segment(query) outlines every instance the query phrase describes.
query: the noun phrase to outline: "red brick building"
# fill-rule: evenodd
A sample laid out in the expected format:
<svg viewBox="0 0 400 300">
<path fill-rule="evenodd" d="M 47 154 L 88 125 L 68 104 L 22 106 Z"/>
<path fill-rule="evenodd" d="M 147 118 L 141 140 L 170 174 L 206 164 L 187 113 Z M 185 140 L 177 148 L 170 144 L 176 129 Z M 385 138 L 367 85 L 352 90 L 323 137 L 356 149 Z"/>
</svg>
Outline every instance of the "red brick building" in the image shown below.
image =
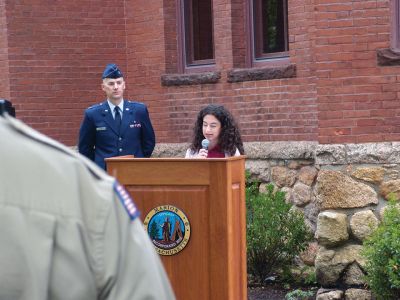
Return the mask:
<svg viewBox="0 0 400 300">
<path fill-rule="evenodd" d="M 84 108 L 103 100 L 104 96 L 100 87 L 102 70 L 107 63 L 116 62 L 124 72 L 127 82 L 126 98 L 142 101 L 148 105 L 157 136 L 157 142 L 164 143 L 188 142 L 196 113 L 207 103 L 220 103 L 228 107 L 239 121 L 245 141 L 317 141 L 321 143 L 354 143 L 396 141 L 400 140 L 400 71 L 398 51 L 399 47 L 399 0 L 290 0 L 272 1 L 250 0 L 146 0 L 83 0 L 79 1 L 43 0 L 0 0 L 0 97 L 13 101 L 19 118 L 40 131 L 70 146 L 75 145 Z M 269 18 L 271 22 L 266 25 L 262 21 Z"/>
</svg>

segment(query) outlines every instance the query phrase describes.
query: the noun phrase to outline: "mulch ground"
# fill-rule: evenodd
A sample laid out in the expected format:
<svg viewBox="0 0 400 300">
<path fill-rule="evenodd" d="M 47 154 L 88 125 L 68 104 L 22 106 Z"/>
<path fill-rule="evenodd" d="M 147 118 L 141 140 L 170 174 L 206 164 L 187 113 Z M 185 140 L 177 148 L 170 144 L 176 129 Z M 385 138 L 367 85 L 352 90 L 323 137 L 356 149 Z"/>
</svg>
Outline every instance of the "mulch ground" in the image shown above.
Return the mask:
<svg viewBox="0 0 400 300">
<path fill-rule="evenodd" d="M 289 292 L 295 289 L 295 288 L 289 289 L 291 290 L 284 289 L 281 285 L 277 284 L 270 284 L 265 286 L 249 287 L 248 290 L 248 300 L 261 300 L 265 299 L 270 300 L 285 300 L 285 295 Z M 310 297 L 310 299 L 315 299 L 316 297 L 316 293 L 317 291 L 315 289 L 315 293 L 313 297 Z"/>
<path fill-rule="evenodd" d="M 284 300 L 286 295 L 287 291 L 277 286 L 273 286 L 267 285 L 269 286 L 257 287 L 252 287 L 248 288 L 248 299 L 251 300 L 260 300 L 264 299 L 277 300 Z"/>
</svg>

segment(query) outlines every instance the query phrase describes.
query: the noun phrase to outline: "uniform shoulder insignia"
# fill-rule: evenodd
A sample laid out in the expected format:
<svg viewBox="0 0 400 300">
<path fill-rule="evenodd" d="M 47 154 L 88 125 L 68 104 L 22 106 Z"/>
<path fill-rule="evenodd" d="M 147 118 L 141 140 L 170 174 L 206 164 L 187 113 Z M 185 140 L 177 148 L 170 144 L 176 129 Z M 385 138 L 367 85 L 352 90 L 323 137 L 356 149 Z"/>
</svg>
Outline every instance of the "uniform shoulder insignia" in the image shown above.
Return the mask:
<svg viewBox="0 0 400 300">
<path fill-rule="evenodd" d="M 133 220 L 140 215 L 140 213 L 135 204 L 133 200 L 130 196 L 129 194 L 123 186 L 116 181 L 115 181 L 114 185 L 114 189 L 117 195 L 128 214 L 131 220 Z"/>
<path fill-rule="evenodd" d="M 90 109 L 88 110 L 93 109 L 101 105 L 101 103 L 98 103 L 93 105 L 87 108 Z"/>
<path fill-rule="evenodd" d="M 130 100 L 128 102 L 135 105 L 135 104 L 138 105 L 136 104 L 143 105 L 145 104 L 143 103 L 138 101 L 134 101 Z"/>
</svg>

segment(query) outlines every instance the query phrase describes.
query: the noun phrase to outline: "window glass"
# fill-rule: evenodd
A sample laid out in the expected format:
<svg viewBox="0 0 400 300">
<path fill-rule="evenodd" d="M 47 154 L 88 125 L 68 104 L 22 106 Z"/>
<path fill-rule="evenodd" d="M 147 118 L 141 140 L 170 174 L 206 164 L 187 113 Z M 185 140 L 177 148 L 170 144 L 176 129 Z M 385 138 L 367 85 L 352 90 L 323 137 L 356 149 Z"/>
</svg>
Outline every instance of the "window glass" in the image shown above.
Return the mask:
<svg viewBox="0 0 400 300">
<path fill-rule="evenodd" d="M 253 6 L 252 12 L 253 22 L 253 34 L 254 56 L 255 59 L 262 59 L 266 58 L 287 56 L 287 51 L 289 50 L 288 43 L 288 39 L 287 0 L 252 0 Z"/>
<path fill-rule="evenodd" d="M 214 55 L 213 30 L 212 7 L 212 0 L 184 0 L 184 15 L 185 23 L 184 27 L 185 31 L 185 43 L 186 65 L 196 65 L 213 63 Z"/>
</svg>

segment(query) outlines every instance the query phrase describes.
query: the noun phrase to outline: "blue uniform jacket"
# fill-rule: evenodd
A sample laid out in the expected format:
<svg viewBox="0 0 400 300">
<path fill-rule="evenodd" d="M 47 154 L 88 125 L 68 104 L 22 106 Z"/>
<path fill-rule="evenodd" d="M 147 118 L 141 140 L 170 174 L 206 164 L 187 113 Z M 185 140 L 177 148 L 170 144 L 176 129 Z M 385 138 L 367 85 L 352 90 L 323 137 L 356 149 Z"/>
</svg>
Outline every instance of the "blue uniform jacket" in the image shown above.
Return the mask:
<svg viewBox="0 0 400 300">
<path fill-rule="evenodd" d="M 155 136 L 147 108 L 143 103 L 128 101 L 124 101 L 124 108 L 120 133 L 118 134 L 110 108 L 107 100 L 86 109 L 80 129 L 78 146 L 79 152 L 95 162 L 95 163 L 105 170 L 105 158 L 124 155 L 133 155 L 136 157 L 150 157 L 155 147 Z"/>
</svg>

